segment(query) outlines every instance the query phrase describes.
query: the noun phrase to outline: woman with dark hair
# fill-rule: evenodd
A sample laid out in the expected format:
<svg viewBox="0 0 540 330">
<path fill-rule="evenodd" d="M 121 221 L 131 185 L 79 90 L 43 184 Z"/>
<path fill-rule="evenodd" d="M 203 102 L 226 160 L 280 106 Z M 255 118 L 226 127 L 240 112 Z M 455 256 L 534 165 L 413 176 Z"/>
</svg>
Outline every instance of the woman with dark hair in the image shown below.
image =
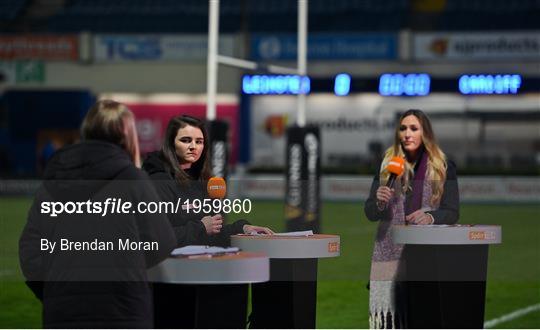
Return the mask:
<svg viewBox="0 0 540 330">
<path fill-rule="evenodd" d="M 127 212 L 114 213 L 109 204 L 113 201 L 129 202 L 133 205 L 140 202 L 154 202 L 160 200 L 146 173 L 137 168 L 140 164 L 139 149 L 134 116 L 126 106 L 112 100 L 104 100 L 96 103 L 85 116 L 81 129 L 82 141 L 59 150 L 50 160 L 45 170 L 43 186 L 37 193 L 19 243 L 20 266 L 29 286 L 43 304 L 43 328 L 149 328 L 153 326 L 153 310 L 151 289 L 147 281 L 146 269 L 155 265 L 167 257 L 175 246 L 175 239 L 172 229 L 165 216 Z M 43 240 L 48 241 L 48 249 L 43 249 Z M 65 205 L 65 212 L 61 212 L 60 205 Z M 59 213 L 54 215 L 50 212 L 52 208 Z M 153 248 L 147 249 L 146 243 L 151 244 Z"/>
<path fill-rule="evenodd" d="M 206 189 L 206 184 L 211 175 L 208 161 L 209 141 L 204 122 L 191 116 L 184 115 L 171 119 L 167 127 L 163 145 L 160 151 L 149 154 L 143 163 L 143 168 L 153 180 L 159 194 L 163 201 L 175 201 L 180 197 L 182 201 L 198 199 L 202 200 L 208 197 Z M 231 224 L 223 225 L 223 217 L 219 214 L 214 215 L 208 214 L 201 215 L 184 208 L 179 214 L 169 214 L 169 219 L 175 231 L 177 239 L 177 246 L 181 246 L 197 244 L 227 246 L 230 242 L 230 235 L 242 233 L 259 232 L 269 234 L 274 233 L 266 227 L 252 226 L 245 220 L 239 220 Z"/>
<path fill-rule="evenodd" d="M 176 202 L 180 197 L 181 201 L 209 199 L 206 184 L 210 176 L 208 153 L 209 153 L 209 141 L 204 122 L 191 116 L 183 115 L 171 119 L 166 130 L 163 146 L 160 151 L 150 153 L 144 162 L 143 169 L 149 173 L 163 202 Z M 247 286 L 237 287 L 233 285 L 221 286 L 216 285 L 198 286 L 154 283 L 154 295 L 156 328 L 228 327 L 238 327 L 238 325 L 224 317 L 217 316 L 215 320 L 206 320 L 204 326 L 193 317 L 198 309 L 206 307 L 210 303 L 201 296 L 201 291 L 213 295 L 213 300 L 224 299 L 224 304 L 228 304 L 213 314 L 218 315 L 225 309 L 242 302 L 242 294 L 247 294 Z M 269 228 L 250 225 L 246 220 L 239 220 L 231 224 L 223 225 L 223 218 L 221 214 L 203 214 L 194 212 L 188 205 L 176 214 L 167 214 L 175 232 L 178 247 L 189 245 L 213 245 L 226 246 L 230 245 L 230 236 L 235 234 L 257 232 L 267 234 L 273 233 Z M 178 317 L 179 309 L 185 312 L 182 317 Z"/>
<path fill-rule="evenodd" d="M 372 259 L 370 279 L 370 328 L 406 328 L 403 279 L 400 264 L 403 252 L 403 245 L 393 244 L 390 232 L 391 224 L 414 224 L 418 225 L 439 224 L 455 224 L 459 217 L 459 196 L 455 164 L 449 161 L 438 145 L 429 119 L 423 111 L 412 109 L 402 114 L 395 129 L 393 145 L 386 150 L 380 169 L 373 181 L 370 194 L 365 204 L 365 214 L 370 221 L 379 221 Z M 394 183 L 391 187 L 386 186 L 390 176 L 387 166 L 394 156 L 405 158 L 405 171 Z"/>
</svg>

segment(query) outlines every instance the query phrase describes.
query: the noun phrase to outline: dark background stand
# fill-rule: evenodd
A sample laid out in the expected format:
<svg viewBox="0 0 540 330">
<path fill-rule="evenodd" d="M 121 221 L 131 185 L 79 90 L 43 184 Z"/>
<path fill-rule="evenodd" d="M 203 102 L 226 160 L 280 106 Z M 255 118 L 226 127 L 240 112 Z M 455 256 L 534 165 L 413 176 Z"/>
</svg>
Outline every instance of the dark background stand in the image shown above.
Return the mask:
<svg viewBox="0 0 540 330">
<path fill-rule="evenodd" d="M 264 283 L 252 284 L 252 312 L 250 316 L 250 328 L 315 328 L 316 324 L 317 272 L 318 258 L 310 259 L 270 259 L 270 282 Z"/>
<path fill-rule="evenodd" d="M 488 252 L 488 245 L 421 245 L 407 244 L 404 250 L 404 257 L 407 280 L 406 285 L 406 315 L 408 328 L 483 328 L 484 318 Z"/>
<path fill-rule="evenodd" d="M 155 328 L 246 328 L 247 312 L 248 284 L 193 285 L 177 284 L 168 284 L 158 283 L 154 288 L 154 294 L 159 298 L 155 300 L 154 310 Z"/>
</svg>

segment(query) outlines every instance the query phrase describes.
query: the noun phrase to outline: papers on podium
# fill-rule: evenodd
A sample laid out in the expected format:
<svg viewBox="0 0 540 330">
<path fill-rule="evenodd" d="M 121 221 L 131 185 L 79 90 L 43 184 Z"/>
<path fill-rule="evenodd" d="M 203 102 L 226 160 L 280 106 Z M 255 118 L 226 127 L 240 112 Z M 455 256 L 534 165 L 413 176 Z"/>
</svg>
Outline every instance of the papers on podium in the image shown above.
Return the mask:
<svg viewBox="0 0 540 330">
<path fill-rule="evenodd" d="M 279 233 L 275 233 L 274 236 L 294 237 L 307 236 L 313 236 L 313 231 L 311 230 L 307 230 L 309 231 L 299 231 L 291 232 Z"/>
<path fill-rule="evenodd" d="M 450 225 L 446 224 L 435 224 L 425 225 L 411 224 L 407 224 L 407 226 L 427 227 L 439 228 L 448 227 L 473 227 L 476 225 L 472 224 L 454 224 Z"/>
<path fill-rule="evenodd" d="M 238 234 L 241 236 L 270 236 L 291 237 L 300 237 L 313 236 L 313 231 L 311 230 L 307 230 L 309 231 L 297 231 L 293 232 L 275 233 L 271 235 L 258 233 L 256 232 L 255 231 L 247 234 Z"/>
<path fill-rule="evenodd" d="M 172 256 L 184 256 L 201 255 L 205 254 L 209 255 L 213 255 L 229 253 L 234 253 L 239 251 L 239 247 L 230 247 L 226 248 L 213 246 L 194 245 L 187 246 L 175 249 L 171 253 Z"/>
</svg>

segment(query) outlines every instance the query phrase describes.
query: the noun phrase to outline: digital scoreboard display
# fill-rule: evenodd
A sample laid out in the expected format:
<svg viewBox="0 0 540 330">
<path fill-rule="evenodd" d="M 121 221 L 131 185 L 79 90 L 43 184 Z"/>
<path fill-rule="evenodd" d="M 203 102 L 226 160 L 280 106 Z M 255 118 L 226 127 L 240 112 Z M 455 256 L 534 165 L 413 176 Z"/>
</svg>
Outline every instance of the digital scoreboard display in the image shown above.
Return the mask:
<svg viewBox="0 0 540 330">
<path fill-rule="evenodd" d="M 302 77 L 298 75 L 244 75 L 242 82 L 242 90 L 245 94 L 268 95 L 275 94 L 273 95 L 294 94 L 308 94 L 310 91 L 310 78 L 306 76 Z"/>
<path fill-rule="evenodd" d="M 428 73 L 384 73 L 378 77 L 353 77 L 349 74 L 343 72 L 331 77 L 314 77 L 294 75 L 245 75 L 242 79 L 242 90 L 244 94 L 255 95 L 290 95 L 314 93 L 332 93 L 337 96 L 343 97 L 358 93 L 376 93 L 385 97 L 423 97 L 435 92 L 456 93 L 463 95 L 514 95 L 530 92 L 540 92 L 540 78 L 532 77 L 523 77 L 518 74 L 466 74 L 455 77 L 432 78 Z"/>
<path fill-rule="evenodd" d="M 411 73 L 413 74 L 384 74 L 379 77 L 379 94 L 385 96 L 427 96 L 430 92 L 431 79 L 429 75 L 424 73 L 418 74 Z"/>
<path fill-rule="evenodd" d="M 521 76 L 516 74 L 506 74 L 502 75 L 464 75 L 459 78 L 459 89 L 460 93 L 465 95 L 474 94 L 517 94 L 522 82 Z"/>
</svg>

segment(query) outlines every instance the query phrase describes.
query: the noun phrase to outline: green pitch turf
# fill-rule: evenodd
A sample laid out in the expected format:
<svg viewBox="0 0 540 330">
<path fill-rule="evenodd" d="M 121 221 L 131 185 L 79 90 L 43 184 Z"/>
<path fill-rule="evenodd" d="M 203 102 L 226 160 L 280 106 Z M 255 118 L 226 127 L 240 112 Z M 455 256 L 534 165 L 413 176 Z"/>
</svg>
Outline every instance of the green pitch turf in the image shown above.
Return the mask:
<svg viewBox="0 0 540 330">
<path fill-rule="evenodd" d="M 540 303 L 540 205 L 467 205 L 462 205 L 460 223 L 497 224 L 503 227 L 503 244 L 490 247 L 486 307 L 486 321 L 500 317 L 516 310 Z M 371 252 L 376 224 L 368 221 L 364 216 L 362 203 L 328 203 L 322 205 L 322 227 L 324 233 L 340 234 L 341 238 L 341 257 L 321 260 L 319 266 L 317 328 L 368 328 L 368 292 L 365 286 L 368 280 Z M 0 328 L 39 328 L 41 324 L 40 303 L 24 285 L 18 265 L 18 239 L 26 218 L 26 214 L 31 202 L 30 198 L 0 198 Z M 283 231 L 283 204 L 276 202 L 254 202 L 251 214 L 246 216 L 254 224 L 269 226 L 278 231 Z M 496 328 L 540 328 L 540 312 L 538 310 L 513 320 L 498 324 Z M 232 221 L 241 216 L 231 216 Z"/>
</svg>

